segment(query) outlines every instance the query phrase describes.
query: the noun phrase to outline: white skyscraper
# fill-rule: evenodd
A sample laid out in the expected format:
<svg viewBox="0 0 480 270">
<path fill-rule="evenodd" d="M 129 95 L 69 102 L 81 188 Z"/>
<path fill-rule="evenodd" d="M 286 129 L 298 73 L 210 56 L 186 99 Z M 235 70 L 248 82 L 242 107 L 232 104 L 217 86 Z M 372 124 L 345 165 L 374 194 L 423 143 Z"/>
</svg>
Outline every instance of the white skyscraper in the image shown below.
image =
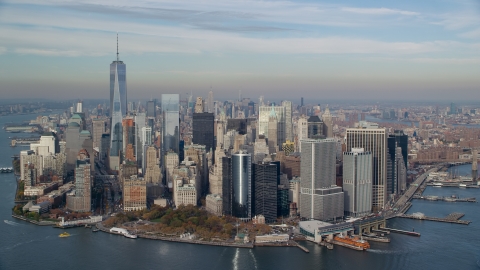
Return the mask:
<svg viewBox="0 0 480 270">
<path fill-rule="evenodd" d="M 343 152 L 343 187 L 345 203 L 345 216 L 358 217 L 365 216 L 371 213 L 372 197 L 372 154 L 369 152 L 365 152 L 363 148 L 353 148 L 351 152 Z"/>
<path fill-rule="evenodd" d="M 307 139 L 301 141 L 302 147 L 300 176 L 301 174 L 300 187 L 300 216 L 309 219 L 323 220 L 325 221 L 343 217 L 344 213 L 344 194 L 341 187 L 336 186 L 336 141 L 333 139 Z"/>
<path fill-rule="evenodd" d="M 372 153 L 373 166 L 372 177 L 372 211 L 380 211 L 384 206 L 387 201 L 387 189 L 386 180 L 387 176 L 386 163 L 387 146 L 386 145 L 386 132 L 384 128 L 378 128 L 378 124 L 361 121 L 356 128 L 349 128 L 346 132 L 346 151 L 352 151 L 352 148 L 364 148 L 364 150 Z"/>
</svg>

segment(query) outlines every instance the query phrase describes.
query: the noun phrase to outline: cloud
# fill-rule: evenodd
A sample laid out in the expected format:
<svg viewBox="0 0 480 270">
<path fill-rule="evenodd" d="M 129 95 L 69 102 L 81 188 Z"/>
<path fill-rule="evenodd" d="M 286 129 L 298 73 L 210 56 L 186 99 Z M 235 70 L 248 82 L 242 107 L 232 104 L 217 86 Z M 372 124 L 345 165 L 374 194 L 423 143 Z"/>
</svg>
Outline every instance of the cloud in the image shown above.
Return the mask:
<svg viewBox="0 0 480 270">
<path fill-rule="evenodd" d="M 3 53 L 7 52 L 7 48 L 3 47 L 0 47 L 0 54 L 5 54 Z"/>
<path fill-rule="evenodd" d="M 81 56 L 83 53 L 79 51 L 64 50 L 50 49 L 44 49 L 24 48 L 18 48 L 14 50 L 15 53 L 20 54 L 29 55 L 50 56 L 65 56 L 72 57 Z"/>
<path fill-rule="evenodd" d="M 417 12 L 416 12 L 400 10 L 395 9 L 383 8 L 359 8 L 345 7 L 341 9 L 341 10 L 346 12 L 359 14 L 368 15 L 398 15 L 413 16 L 417 16 L 421 14 Z"/>
<path fill-rule="evenodd" d="M 474 39 L 480 39 L 480 28 L 477 28 L 477 29 L 462 33 L 458 36 L 465 38 Z"/>
</svg>

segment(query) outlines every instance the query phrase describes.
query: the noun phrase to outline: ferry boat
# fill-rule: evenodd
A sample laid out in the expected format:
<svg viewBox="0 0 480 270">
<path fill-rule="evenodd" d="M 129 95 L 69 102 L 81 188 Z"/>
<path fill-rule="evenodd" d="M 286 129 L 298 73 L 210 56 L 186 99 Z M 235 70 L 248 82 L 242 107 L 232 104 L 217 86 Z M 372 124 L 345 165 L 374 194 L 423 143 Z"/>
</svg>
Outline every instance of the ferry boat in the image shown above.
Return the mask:
<svg viewBox="0 0 480 270">
<path fill-rule="evenodd" d="M 334 237 L 334 240 L 338 242 L 364 250 L 366 250 L 370 248 L 370 244 L 366 241 L 360 238 L 357 237 L 353 237 L 340 235 Z"/>
<path fill-rule="evenodd" d="M 71 236 L 69 233 L 65 232 L 62 233 L 58 236 L 62 238 L 63 238 Z"/>
<path fill-rule="evenodd" d="M 443 183 L 435 183 L 437 182 L 433 183 L 433 187 L 442 187 L 443 185 Z"/>
<path fill-rule="evenodd" d="M 136 234 L 132 234 L 128 232 L 128 230 L 121 228 L 114 227 L 110 229 L 110 232 L 115 234 L 119 234 L 124 236 L 128 238 L 135 239 L 137 238 L 137 236 Z"/>
</svg>

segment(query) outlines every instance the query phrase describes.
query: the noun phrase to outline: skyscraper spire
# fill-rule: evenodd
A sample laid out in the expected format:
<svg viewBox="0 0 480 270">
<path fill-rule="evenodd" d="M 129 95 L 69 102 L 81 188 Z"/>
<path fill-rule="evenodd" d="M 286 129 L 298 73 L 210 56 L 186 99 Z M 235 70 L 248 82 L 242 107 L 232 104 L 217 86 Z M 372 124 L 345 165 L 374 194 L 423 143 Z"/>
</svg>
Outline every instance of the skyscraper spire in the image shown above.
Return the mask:
<svg viewBox="0 0 480 270">
<path fill-rule="evenodd" d="M 119 61 L 119 56 L 118 43 L 118 31 L 117 33 L 117 61 Z"/>
</svg>

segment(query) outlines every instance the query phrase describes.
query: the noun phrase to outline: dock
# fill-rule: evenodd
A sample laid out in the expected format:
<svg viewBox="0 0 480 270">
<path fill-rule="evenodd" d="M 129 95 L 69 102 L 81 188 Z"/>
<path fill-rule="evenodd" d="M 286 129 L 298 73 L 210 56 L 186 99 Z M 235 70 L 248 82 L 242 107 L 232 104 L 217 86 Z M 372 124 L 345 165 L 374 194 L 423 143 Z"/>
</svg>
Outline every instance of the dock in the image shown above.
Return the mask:
<svg viewBox="0 0 480 270">
<path fill-rule="evenodd" d="M 413 198 L 414 199 L 424 200 L 433 201 L 455 202 L 470 202 L 474 203 L 478 201 L 475 200 L 477 199 L 473 197 L 471 198 L 464 198 L 448 197 L 430 196 L 424 196 L 414 195 Z"/>
<path fill-rule="evenodd" d="M 297 245 L 296 246 L 302 250 L 307 253 L 309 253 L 309 250 L 305 247 L 304 247 L 297 243 Z"/>
<path fill-rule="evenodd" d="M 420 233 L 411 231 L 399 230 L 400 229 L 386 228 L 382 228 L 383 230 L 387 230 L 391 232 L 396 233 L 408 235 L 413 236 L 420 237 Z"/>
<path fill-rule="evenodd" d="M 451 183 L 443 182 L 441 184 L 435 183 L 429 182 L 431 183 L 427 183 L 428 186 L 439 187 L 450 187 L 467 188 L 480 188 L 480 186 L 472 184 L 468 185 L 460 185 L 463 183 L 455 182 Z"/>
<path fill-rule="evenodd" d="M 397 217 L 406 218 L 420 220 L 436 221 L 439 222 L 452 223 L 465 225 L 469 225 L 472 221 L 463 220 L 459 220 L 465 215 L 462 213 L 452 213 L 445 217 L 446 218 L 430 217 L 416 214 L 410 215 L 408 215 L 404 214 Z"/>
</svg>

